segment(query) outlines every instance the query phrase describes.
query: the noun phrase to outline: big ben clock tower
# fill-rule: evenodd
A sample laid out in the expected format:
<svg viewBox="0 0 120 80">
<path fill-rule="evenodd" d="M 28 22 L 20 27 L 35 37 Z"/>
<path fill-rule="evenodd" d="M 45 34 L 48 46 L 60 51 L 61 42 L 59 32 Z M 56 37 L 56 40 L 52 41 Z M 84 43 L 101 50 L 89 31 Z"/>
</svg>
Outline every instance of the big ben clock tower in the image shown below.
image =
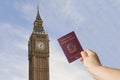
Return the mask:
<svg viewBox="0 0 120 80">
<path fill-rule="evenodd" d="M 49 80 L 49 43 L 48 34 L 46 34 L 46 33 L 43 26 L 43 22 L 40 16 L 39 12 L 39 8 L 37 9 L 37 13 L 36 20 L 34 22 L 34 26 L 33 31 L 29 39 L 28 45 L 28 49 L 29 65 L 29 80 Z"/>
</svg>

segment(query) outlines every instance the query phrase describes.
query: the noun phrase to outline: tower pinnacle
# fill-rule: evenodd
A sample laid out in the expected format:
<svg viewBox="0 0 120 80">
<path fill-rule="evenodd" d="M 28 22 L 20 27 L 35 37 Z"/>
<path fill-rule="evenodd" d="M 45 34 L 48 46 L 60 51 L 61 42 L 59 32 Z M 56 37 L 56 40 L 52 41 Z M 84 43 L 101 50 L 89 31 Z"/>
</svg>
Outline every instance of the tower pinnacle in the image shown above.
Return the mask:
<svg viewBox="0 0 120 80">
<path fill-rule="evenodd" d="M 42 20 L 39 13 L 39 6 L 37 6 L 37 13 L 36 20 Z"/>
<path fill-rule="evenodd" d="M 39 11 L 39 6 L 37 6 L 37 13 L 36 20 L 34 22 L 34 30 L 33 28 L 34 32 L 38 32 L 36 33 L 40 32 L 45 33 L 43 26 L 43 22 L 40 16 Z"/>
</svg>

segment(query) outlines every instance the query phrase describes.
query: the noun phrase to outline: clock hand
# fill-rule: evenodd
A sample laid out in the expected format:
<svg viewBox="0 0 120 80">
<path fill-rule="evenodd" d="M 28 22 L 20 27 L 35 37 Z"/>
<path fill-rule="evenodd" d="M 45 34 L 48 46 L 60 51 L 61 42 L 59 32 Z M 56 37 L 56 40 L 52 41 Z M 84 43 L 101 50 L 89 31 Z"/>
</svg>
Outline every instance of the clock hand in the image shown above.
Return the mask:
<svg viewBox="0 0 120 80">
<path fill-rule="evenodd" d="M 42 44 L 40 44 L 40 47 L 42 47 Z"/>
</svg>

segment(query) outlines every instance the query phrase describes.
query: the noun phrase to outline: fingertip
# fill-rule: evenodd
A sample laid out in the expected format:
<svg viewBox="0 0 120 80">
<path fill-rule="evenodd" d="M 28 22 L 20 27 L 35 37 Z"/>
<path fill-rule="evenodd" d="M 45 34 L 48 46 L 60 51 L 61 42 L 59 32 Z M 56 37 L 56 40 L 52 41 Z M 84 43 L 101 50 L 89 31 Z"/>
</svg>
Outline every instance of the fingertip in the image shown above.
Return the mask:
<svg viewBox="0 0 120 80">
<path fill-rule="evenodd" d="M 81 63 L 83 60 L 82 56 L 80 59 Z"/>
<path fill-rule="evenodd" d="M 87 55 L 97 54 L 95 52 L 89 49 L 86 49 L 85 52 L 89 54 Z"/>
<path fill-rule="evenodd" d="M 80 54 L 83 54 L 84 52 L 85 51 L 81 51 Z"/>
<path fill-rule="evenodd" d="M 80 61 L 83 65 L 83 58 L 81 56 Z"/>
<path fill-rule="evenodd" d="M 87 55 L 88 54 L 84 51 L 81 51 L 81 55 L 84 59 Z"/>
<path fill-rule="evenodd" d="M 81 51 L 81 55 L 83 58 L 84 52 L 84 51 Z"/>
</svg>

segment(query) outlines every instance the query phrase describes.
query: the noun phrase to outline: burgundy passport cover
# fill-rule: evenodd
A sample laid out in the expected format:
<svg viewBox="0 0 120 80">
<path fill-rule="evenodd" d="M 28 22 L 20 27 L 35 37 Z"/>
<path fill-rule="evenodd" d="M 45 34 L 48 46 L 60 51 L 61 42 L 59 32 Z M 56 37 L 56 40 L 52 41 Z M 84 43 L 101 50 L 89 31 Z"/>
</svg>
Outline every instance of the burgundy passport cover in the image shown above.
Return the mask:
<svg viewBox="0 0 120 80">
<path fill-rule="evenodd" d="M 67 58 L 69 63 L 70 63 L 81 57 L 80 52 L 84 50 L 83 49 L 80 44 L 74 32 L 74 31 L 58 39 L 58 41 L 64 53 Z"/>
</svg>

